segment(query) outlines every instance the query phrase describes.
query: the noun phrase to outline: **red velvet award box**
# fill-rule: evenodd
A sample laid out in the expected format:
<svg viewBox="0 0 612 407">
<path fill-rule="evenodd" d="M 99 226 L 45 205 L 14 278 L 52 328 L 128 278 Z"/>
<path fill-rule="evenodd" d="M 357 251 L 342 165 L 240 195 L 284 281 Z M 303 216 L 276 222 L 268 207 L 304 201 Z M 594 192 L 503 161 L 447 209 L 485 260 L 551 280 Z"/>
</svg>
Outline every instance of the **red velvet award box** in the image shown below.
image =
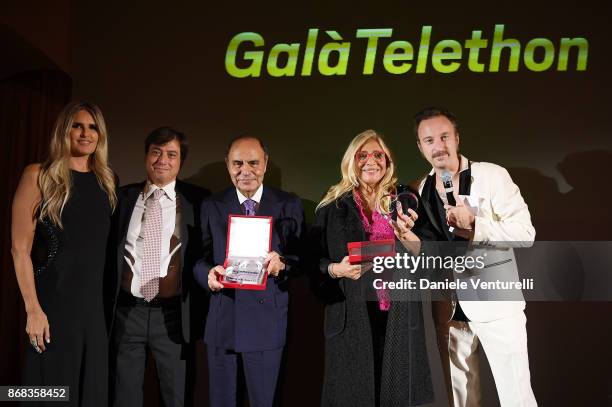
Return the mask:
<svg viewBox="0 0 612 407">
<path fill-rule="evenodd" d="M 353 242 L 347 243 L 350 264 L 359 264 L 363 262 L 371 261 L 376 257 L 391 257 L 395 256 L 395 240 L 388 240 Z"/>
<path fill-rule="evenodd" d="M 257 216 L 229 215 L 226 248 L 226 256 L 224 264 L 226 275 L 219 277 L 219 281 L 227 288 L 254 290 L 265 290 L 267 281 L 267 270 L 263 267 L 265 258 L 271 249 L 272 229 L 273 218 L 268 216 Z"/>
</svg>

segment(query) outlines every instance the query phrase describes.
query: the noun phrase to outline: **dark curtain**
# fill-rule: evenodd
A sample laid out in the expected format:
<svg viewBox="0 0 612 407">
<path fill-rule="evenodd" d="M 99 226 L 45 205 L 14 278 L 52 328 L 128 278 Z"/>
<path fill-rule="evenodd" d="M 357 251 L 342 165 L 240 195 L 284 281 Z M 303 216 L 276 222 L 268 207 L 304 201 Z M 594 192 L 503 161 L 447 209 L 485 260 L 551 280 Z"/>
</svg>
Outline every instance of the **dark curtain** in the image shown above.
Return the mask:
<svg viewBox="0 0 612 407">
<path fill-rule="evenodd" d="M 42 161 L 47 153 L 53 124 L 62 108 L 70 99 L 72 86 L 70 77 L 62 71 L 36 71 L 20 73 L 0 81 L 0 175 L 0 212 L 1 216 L 0 265 L 0 361 L 0 384 L 19 384 L 25 341 L 25 310 L 14 272 L 11 253 L 11 209 L 13 196 L 24 168 L 28 164 Z"/>
</svg>

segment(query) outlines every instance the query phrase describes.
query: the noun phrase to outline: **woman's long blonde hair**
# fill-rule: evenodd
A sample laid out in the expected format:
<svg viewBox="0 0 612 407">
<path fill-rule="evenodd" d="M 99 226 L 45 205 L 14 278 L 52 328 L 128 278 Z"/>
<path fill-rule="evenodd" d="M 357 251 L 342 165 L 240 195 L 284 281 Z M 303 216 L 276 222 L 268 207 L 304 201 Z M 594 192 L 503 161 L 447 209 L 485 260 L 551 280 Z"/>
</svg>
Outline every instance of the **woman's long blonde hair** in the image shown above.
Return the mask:
<svg viewBox="0 0 612 407">
<path fill-rule="evenodd" d="M 38 183 L 41 193 L 41 200 L 38 207 L 38 219 L 48 218 L 56 225 L 61 228 L 63 227 L 61 219 L 62 212 L 71 194 L 72 182 L 72 177 L 69 166 L 71 151 L 70 133 L 76 113 L 82 110 L 87 111 L 92 117 L 97 128 L 98 140 L 94 153 L 89 156 L 89 168 L 96 176 L 101 187 L 107 194 L 112 210 L 116 208 L 117 200 L 115 189 L 115 176 L 108 163 L 108 134 L 103 116 L 99 108 L 95 104 L 87 102 L 72 102 L 63 109 L 55 123 L 53 130 L 48 158 L 41 166 Z"/>
<path fill-rule="evenodd" d="M 341 164 L 341 172 L 342 178 L 340 182 L 330 188 L 322 200 L 317 206 L 316 210 L 336 200 L 346 193 L 359 188 L 361 183 L 358 173 L 355 157 L 365 143 L 371 140 L 378 142 L 385 153 L 387 158 L 387 169 L 385 174 L 376 187 L 376 200 L 378 207 L 377 209 L 386 214 L 390 213 L 390 204 L 391 200 L 389 195 L 395 193 L 397 180 L 396 171 L 392 154 L 390 150 L 380 134 L 373 130 L 366 130 L 353 138 L 344 154 Z"/>
</svg>

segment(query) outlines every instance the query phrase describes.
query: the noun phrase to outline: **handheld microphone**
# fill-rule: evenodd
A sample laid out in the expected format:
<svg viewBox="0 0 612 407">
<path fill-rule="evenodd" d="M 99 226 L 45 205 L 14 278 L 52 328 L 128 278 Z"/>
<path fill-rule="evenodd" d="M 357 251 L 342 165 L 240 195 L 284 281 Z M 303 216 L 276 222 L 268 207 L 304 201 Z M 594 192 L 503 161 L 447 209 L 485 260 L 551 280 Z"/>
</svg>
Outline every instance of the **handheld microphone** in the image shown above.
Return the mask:
<svg viewBox="0 0 612 407">
<path fill-rule="evenodd" d="M 455 198 L 453 193 L 453 189 L 452 176 L 448 170 L 444 170 L 441 175 L 441 179 L 443 184 L 444 189 L 446 193 L 447 200 L 449 205 L 454 206 L 456 206 L 456 203 Z"/>
</svg>

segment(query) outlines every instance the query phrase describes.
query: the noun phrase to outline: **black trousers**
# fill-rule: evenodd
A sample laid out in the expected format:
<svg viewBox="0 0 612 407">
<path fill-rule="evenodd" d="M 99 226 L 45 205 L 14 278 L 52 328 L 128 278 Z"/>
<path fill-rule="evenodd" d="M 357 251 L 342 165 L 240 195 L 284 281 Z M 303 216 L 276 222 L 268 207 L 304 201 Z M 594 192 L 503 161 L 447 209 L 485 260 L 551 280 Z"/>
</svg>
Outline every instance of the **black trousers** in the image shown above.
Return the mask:
<svg viewBox="0 0 612 407">
<path fill-rule="evenodd" d="M 116 310 L 113 334 L 111 363 L 114 374 L 114 393 L 113 398 L 115 407 L 136 407 L 143 406 L 143 386 L 147 349 L 150 349 L 155 361 L 163 402 L 166 407 L 176 407 L 185 405 L 187 386 L 186 374 L 188 358 L 192 357 L 189 346 L 182 340 L 180 301 L 168 301 L 163 304 L 146 304 L 142 301 L 135 303 L 125 300 L 127 294 L 122 293 Z"/>
</svg>

